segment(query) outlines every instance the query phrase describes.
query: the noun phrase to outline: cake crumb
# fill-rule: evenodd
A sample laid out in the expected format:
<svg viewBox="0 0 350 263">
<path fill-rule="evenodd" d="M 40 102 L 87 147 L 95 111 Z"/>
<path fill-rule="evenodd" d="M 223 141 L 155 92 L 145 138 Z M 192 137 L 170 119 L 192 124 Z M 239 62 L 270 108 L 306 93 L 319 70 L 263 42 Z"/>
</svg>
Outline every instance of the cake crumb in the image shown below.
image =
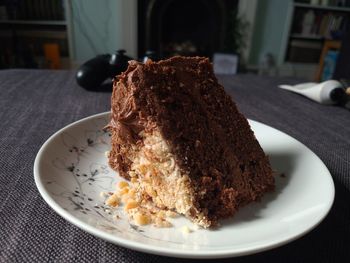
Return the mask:
<svg viewBox="0 0 350 263">
<path fill-rule="evenodd" d="M 116 189 L 114 193 L 110 192 L 102 192 L 101 195 L 106 198 L 105 203 L 109 208 L 115 208 L 119 207 L 123 208 L 124 212 L 133 223 L 140 226 L 152 224 L 154 227 L 161 228 L 173 227 L 172 223 L 167 218 L 174 218 L 178 216 L 178 213 L 174 212 L 174 211 L 157 207 L 149 200 L 137 194 L 137 189 L 139 185 L 137 178 L 132 178 L 131 182 L 121 181 L 116 184 L 115 183 Z M 114 215 L 115 220 L 122 218 L 120 216 Z M 192 232 L 192 230 L 187 230 L 188 233 Z M 156 193 L 153 195 L 156 196 Z"/>
<path fill-rule="evenodd" d="M 109 196 L 108 192 L 101 192 L 100 195 L 100 197 L 104 198 Z"/>
<path fill-rule="evenodd" d="M 118 199 L 117 195 L 113 194 L 115 195 L 112 195 L 107 199 L 105 203 L 109 206 L 113 207 L 117 207 L 119 204 L 119 197 Z"/>
<path fill-rule="evenodd" d="M 121 189 L 122 189 L 129 186 L 129 183 L 125 181 L 121 181 L 118 183 L 118 187 Z"/>
<path fill-rule="evenodd" d="M 199 230 L 201 227 L 199 225 L 195 224 L 193 227 L 194 230 Z"/>
<path fill-rule="evenodd" d="M 124 208 L 125 211 L 135 208 L 139 207 L 138 206 L 138 203 L 134 200 L 129 200 L 126 204 Z"/>
<path fill-rule="evenodd" d="M 128 194 L 130 189 L 128 189 L 130 188 L 126 186 L 126 187 L 120 189 L 119 192 L 121 196 L 123 196 Z"/>
<path fill-rule="evenodd" d="M 158 228 L 172 227 L 172 226 L 171 222 L 170 222 L 164 218 L 160 217 L 156 217 L 152 219 L 154 219 L 154 225 Z"/>
<path fill-rule="evenodd" d="M 192 230 L 187 226 L 186 225 L 182 227 L 181 226 L 180 230 L 182 233 L 186 235 L 194 231 Z"/>
<path fill-rule="evenodd" d="M 137 225 L 145 225 L 149 224 L 151 220 L 150 219 L 147 215 L 140 212 L 136 212 L 134 216 L 134 220 Z"/>
<path fill-rule="evenodd" d="M 162 210 L 161 209 L 158 213 L 158 217 L 161 217 L 162 218 L 166 217 L 166 211 Z"/>
<path fill-rule="evenodd" d="M 178 215 L 177 213 L 170 210 L 167 210 L 165 213 L 167 217 L 174 218 Z"/>
</svg>

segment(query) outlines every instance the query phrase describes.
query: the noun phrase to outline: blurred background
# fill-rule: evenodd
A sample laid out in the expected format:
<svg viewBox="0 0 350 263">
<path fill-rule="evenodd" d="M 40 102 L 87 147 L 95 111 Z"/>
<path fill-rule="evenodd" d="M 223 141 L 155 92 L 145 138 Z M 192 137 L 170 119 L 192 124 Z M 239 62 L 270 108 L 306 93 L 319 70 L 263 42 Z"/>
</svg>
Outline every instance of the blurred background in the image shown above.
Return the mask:
<svg viewBox="0 0 350 263">
<path fill-rule="evenodd" d="M 153 51 L 162 59 L 176 54 L 208 56 L 212 59 L 217 54 L 224 54 L 236 56 L 238 60 L 238 72 L 277 76 L 290 76 L 319 81 L 334 77 L 350 78 L 350 51 L 349 28 L 350 0 L 191 0 L 4 0 L 0 0 L 0 68 L 30 68 L 75 69 L 88 60 L 100 54 L 110 54 L 119 49 L 125 49 L 127 55 L 137 59 L 142 58 L 149 50 Z"/>
</svg>

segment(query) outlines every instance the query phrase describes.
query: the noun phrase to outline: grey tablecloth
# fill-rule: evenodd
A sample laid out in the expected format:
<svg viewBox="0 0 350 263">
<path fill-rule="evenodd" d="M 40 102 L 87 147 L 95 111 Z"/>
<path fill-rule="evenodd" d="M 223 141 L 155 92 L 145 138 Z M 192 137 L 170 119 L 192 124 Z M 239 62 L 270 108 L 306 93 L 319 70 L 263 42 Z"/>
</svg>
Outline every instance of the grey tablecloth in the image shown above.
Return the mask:
<svg viewBox="0 0 350 263">
<path fill-rule="evenodd" d="M 66 221 L 58 215 L 46 204 L 37 191 L 33 177 L 33 165 L 36 154 L 41 146 L 50 135 L 66 125 L 87 116 L 109 110 L 110 100 L 110 93 L 99 93 L 86 91 L 76 85 L 73 72 L 63 71 L 0 70 L 0 258 L 0 262 L 164 262 L 192 262 L 192 260 L 169 258 L 136 252 L 108 243 L 84 232 Z M 293 79 L 285 79 L 262 77 L 251 75 L 239 75 L 234 77 L 219 77 L 220 81 L 234 97 L 241 111 L 248 117 L 270 125 L 291 135 L 312 149 L 324 162 L 332 173 L 336 189 L 335 203 L 330 213 L 318 227 L 303 237 L 289 244 L 263 253 L 232 259 L 225 259 L 221 262 L 341 262 L 350 261 L 350 112 L 342 108 L 320 105 L 302 97 L 277 88 L 278 83 L 292 83 Z"/>
</svg>

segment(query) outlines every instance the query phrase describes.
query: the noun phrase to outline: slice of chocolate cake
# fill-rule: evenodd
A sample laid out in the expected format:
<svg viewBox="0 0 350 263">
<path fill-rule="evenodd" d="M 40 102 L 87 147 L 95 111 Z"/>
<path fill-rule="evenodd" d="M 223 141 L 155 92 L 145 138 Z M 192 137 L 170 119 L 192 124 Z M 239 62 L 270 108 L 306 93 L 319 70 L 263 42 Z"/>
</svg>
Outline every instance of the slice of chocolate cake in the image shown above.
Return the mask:
<svg viewBox="0 0 350 263">
<path fill-rule="evenodd" d="M 122 73 L 115 82 L 112 98 L 112 115 L 109 127 L 112 134 L 112 148 L 109 155 L 109 164 L 123 177 L 138 182 L 138 194 L 154 203 L 157 207 L 170 209 L 184 215 L 200 226 L 207 227 L 216 225 L 219 219 L 230 217 L 243 205 L 259 199 L 264 193 L 273 189 L 274 180 L 269 162 L 254 135 L 246 119 L 237 109 L 236 105 L 218 82 L 213 72 L 212 66 L 207 58 L 197 57 L 177 57 L 161 61 L 142 64 L 132 60 L 126 72 Z"/>
</svg>

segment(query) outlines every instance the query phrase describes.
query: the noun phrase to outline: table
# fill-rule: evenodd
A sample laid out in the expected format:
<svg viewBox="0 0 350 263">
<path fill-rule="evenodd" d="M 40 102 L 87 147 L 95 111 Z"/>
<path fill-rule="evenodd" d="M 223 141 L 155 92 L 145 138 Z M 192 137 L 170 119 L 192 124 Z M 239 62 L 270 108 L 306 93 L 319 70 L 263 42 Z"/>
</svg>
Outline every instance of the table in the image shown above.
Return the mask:
<svg viewBox="0 0 350 263">
<path fill-rule="evenodd" d="M 110 92 L 89 92 L 77 86 L 74 77 L 74 72 L 68 71 L 33 70 L 1 70 L 0 75 L 0 241 L 0 262 L 189 262 L 193 260 L 169 258 L 132 251 L 106 242 L 84 232 L 66 221 L 58 215 L 44 202 L 36 188 L 33 177 L 33 165 L 36 154 L 48 137 L 61 128 L 72 122 L 91 115 L 110 110 Z M 298 95 L 276 88 L 279 83 L 298 83 L 296 79 L 264 77 L 253 75 L 238 75 L 236 76 L 220 76 L 219 80 L 234 98 L 240 110 L 249 118 L 262 122 L 287 133 L 306 145 L 320 157 L 329 169 L 334 179 L 336 191 L 335 202 L 329 214 L 319 226 L 303 237 L 284 246 L 262 253 L 233 259 L 211 260 L 214 262 L 344 262 L 344 258 L 350 260 L 350 111 L 339 107 L 320 105 Z"/>
</svg>

